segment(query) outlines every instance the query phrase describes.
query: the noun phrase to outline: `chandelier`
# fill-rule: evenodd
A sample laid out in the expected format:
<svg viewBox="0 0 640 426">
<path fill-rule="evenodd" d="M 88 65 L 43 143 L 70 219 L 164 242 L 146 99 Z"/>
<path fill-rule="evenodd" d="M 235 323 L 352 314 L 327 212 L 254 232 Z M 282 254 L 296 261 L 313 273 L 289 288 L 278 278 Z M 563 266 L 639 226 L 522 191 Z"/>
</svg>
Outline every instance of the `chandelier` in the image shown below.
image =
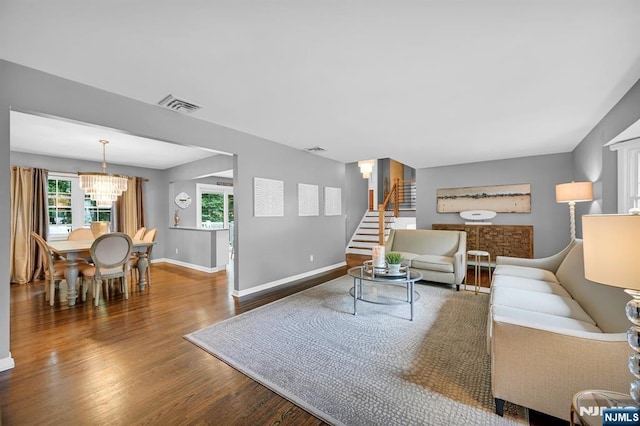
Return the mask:
<svg viewBox="0 0 640 426">
<path fill-rule="evenodd" d="M 78 172 L 80 188 L 96 202 L 97 207 L 111 207 L 113 202 L 117 200 L 117 197 L 127 190 L 127 177 L 115 174 L 108 174 L 106 171 L 106 144 L 109 143 L 106 139 L 98 141 L 103 145 L 103 151 L 102 172 Z"/>
</svg>

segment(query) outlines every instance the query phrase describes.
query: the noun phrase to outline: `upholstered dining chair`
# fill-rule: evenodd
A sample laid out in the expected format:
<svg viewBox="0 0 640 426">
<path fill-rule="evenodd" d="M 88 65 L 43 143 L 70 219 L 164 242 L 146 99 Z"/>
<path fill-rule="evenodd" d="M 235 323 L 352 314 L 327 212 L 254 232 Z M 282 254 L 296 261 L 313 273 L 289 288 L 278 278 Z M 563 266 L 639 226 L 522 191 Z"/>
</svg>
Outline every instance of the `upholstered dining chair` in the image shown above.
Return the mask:
<svg viewBox="0 0 640 426">
<path fill-rule="evenodd" d="M 155 242 L 156 237 L 157 233 L 157 228 L 150 228 L 144 235 L 141 241 L 150 242 Z M 132 276 L 137 273 L 138 269 L 137 269 L 139 257 L 139 254 L 135 254 L 130 261 L 131 272 Z M 151 286 L 151 274 L 150 272 L 151 262 L 149 261 L 145 272 L 146 276 L 147 285 Z M 150 259 L 151 252 L 154 245 L 151 245 L 147 247 L 146 253 L 147 259 Z M 139 282 L 140 277 L 136 275 L 137 280 L 135 281 Z"/>
<path fill-rule="evenodd" d="M 134 240 L 132 241 L 142 240 L 143 237 L 146 232 L 146 227 L 140 227 L 135 233 L 132 239 Z"/>
<path fill-rule="evenodd" d="M 67 235 L 67 240 L 74 241 L 93 241 L 95 238 L 93 232 L 88 228 L 76 228 Z M 78 257 L 81 262 L 86 263 L 91 263 L 91 259 L 89 251 L 80 253 Z"/>
<path fill-rule="evenodd" d="M 77 228 L 70 232 L 67 237 L 67 240 L 84 241 L 90 241 L 94 240 L 94 236 L 90 228 Z"/>
<path fill-rule="evenodd" d="M 66 265 L 66 260 L 55 260 L 52 252 L 43 238 L 38 234 L 32 231 L 30 234 L 33 239 L 39 248 L 40 254 L 43 262 L 43 266 L 47 283 L 45 285 L 45 300 L 49 302 L 50 306 L 53 306 L 55 301 L 55 289 L 60 287 L 60 283 L 65 280 L 64 273 Z"/>
<path fill-rule="evenodd" d="M 92 280 L 93 288 L 94 305 L 98 307 L 103 282 L 105 283 L 106 291 L 106 297 L 108 298 L 110 281 L 116 278 L 121 278 L 121 291 L 127 300 L 129 296 L 128 281 L 128 263 L 131 252 L 132 244 L 132 240 L 127 234 L 115 232 L 102 235 L 95 239 L 90 249 L 91 255 L 94 265 L 84 268 L 82 272 L 85 279 L 84 283 L 88 280 Z M 87 286 L 83 284 L 83 300 L 86 299 Z"/>
</svg>

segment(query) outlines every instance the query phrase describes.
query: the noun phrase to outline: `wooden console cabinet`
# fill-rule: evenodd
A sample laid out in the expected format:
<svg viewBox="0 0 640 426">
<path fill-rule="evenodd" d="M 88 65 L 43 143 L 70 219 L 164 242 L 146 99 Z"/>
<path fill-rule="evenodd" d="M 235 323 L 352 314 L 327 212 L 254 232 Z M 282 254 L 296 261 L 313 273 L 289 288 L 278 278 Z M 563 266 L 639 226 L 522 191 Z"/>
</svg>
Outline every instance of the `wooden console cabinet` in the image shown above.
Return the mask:
<svg viewBox="0 0 640 426">
<path fill-rule="evenodd" d="M 529 225 L 475 225 L 453 224 L 433 224 L 431 229 L 438 230 L 449 230 L 466 231 L 467 235 L 467 250 L 481 250 L 488 251 L 491 255 L 492 261 L 495 262 L 496 256 L 508 256 L 524 258 L 533 258 L 534 253 L 533 242 L 533 226 Z"/>
</svg>

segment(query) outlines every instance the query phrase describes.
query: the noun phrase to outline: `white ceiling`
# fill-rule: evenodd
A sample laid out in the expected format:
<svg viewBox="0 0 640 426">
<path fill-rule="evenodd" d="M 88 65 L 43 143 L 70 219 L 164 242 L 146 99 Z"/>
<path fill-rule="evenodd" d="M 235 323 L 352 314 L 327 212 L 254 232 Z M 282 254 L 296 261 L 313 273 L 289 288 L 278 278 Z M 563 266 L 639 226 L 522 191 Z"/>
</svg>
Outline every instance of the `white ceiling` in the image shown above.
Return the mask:
<svg viewBox="0 0 640 426">
<path fill-rule="evenodd" d="M 106 147 L 106 164 L 118 164 L 163 170 L 211 156 L 224 153 L 207 149 L 184 146 L 141 137 L 102 127 L 29 114 L 11 111 L 10 118 L 11 149 L 14 151 L 101 162 L 103 157 L 103 148 L 99 140 L 108 140 Z"/>
<path fill-rule="evenodd" d="M 571 151 L 640 77 L 640 0 L 282 0 L 194 0 L 189 2 L 153 0 L 94 2 L 63 0 L 40 2 L 4 0 L 0 3 L 0 58 L 8 60 L 152 104 L 171 93 L 204 106 L 193 116 L 302 149 L 318 145 L 326 149 L 324 156 L 345 162 L 371 158 L 391 157 L 415 168 Z"/>
</svg>

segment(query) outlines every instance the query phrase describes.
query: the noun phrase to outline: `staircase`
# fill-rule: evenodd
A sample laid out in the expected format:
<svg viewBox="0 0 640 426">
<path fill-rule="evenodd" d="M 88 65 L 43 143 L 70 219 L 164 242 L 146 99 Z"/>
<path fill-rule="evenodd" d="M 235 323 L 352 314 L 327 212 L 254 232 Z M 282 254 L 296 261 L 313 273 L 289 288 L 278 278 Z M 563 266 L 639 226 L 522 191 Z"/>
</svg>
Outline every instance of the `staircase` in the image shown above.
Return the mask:
<svg viewBox="0 0 640 426">
<path fill-rule="evenodd" d="M 379 244 L 379 220 L 378 211 L 373 211 L 369 210 L 365 214 L 358 227 L 351 239 L 346 249 L 346 254 L 353 254 L 371 257 L 372 253 L 372 247 Z M 393 211 L 385 211 L 385 231 L 384 233 L 385 239 L 388 237 L 392 224 L 395 220 Z"/>
</svg>

